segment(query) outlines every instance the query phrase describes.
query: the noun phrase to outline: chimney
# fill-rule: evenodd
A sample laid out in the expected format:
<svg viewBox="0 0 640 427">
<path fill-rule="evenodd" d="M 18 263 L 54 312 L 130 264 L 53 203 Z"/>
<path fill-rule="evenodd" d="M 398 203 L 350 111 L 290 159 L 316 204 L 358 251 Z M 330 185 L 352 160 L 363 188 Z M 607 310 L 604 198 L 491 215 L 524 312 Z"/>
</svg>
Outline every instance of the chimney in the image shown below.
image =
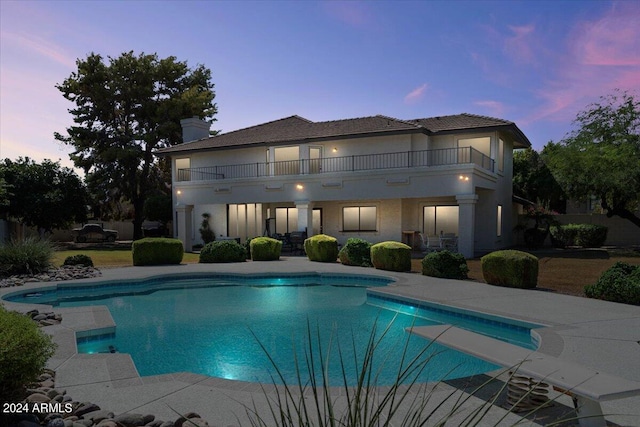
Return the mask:
<svg viewBox="0 0 640 427">
<path fill-rule="evenodd" d="M 210 137 L 209 131 L 210 129 L 210 124 L 205 121 L 200 119 L 196 116 L 181 120 L 180 123 L 182 127 L 182 134 L 183 142 L 189 142 L 206 138 Z"/>
</svg>

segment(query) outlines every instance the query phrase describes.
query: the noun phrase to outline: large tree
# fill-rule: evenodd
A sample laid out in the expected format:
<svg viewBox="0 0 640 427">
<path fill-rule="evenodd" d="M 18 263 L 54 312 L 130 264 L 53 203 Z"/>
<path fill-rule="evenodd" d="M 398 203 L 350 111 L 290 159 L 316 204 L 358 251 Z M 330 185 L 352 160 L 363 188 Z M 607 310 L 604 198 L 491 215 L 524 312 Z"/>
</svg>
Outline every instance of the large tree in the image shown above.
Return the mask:
<svg viewBox="0 0 640 427">
<path fill-rule="evenodd" d="M 16 219 L 28 226 L 37 227 L 40 232 L 49 232 L 55 229 L 61 229 L 69 227 L 73 222 L 82 222 L 86 220 L 88 197 L 87 190 L 79 176 L 72 170 L 46 159 L 41 165 L 28 158 L 19 158 L 16 162 L 6 158 L 0 165 L 0 173 L 6 182 L 8 205 L 0 208 L 0 216 L 7 219 L 11 218 Z"/>
<path fill-rule="evenodd" d="M 92 53 L 84 60 L 77 60 L 78 70 L 57 87 L 67 99 L 75 104 L 75 108 L 68 110 L 73 115 L 75 125 L 67 129 L 67 135 L 55 134 L 56 139 L 74 147 L 71 157 L 76 166 L 84 169 L 87 183 L 92 194 L 98 195 L 105 204 L 122 198 L 130 201 L 134 210 L 134 239 L 142 237 L 143 208 L 147 196 L 162 186 L 157 177 L 162 175 L 153 154 L 155 150 L 182 142 L 180 119 L 196 116 L 212 122 L 217 110 L 210 70 L 201 65 L 193 69 L 172 57 L 161 59 L 155 54 L 141 54 L 137 56 L 131 51 L 116 58 L 108 57 L 107 64 L 100 55 Z"/>
<path fill-rule="evenodd" d="M 603 210 L 608 217 L 618 216 L 629 220 L 640 228 L 640 219 L 634 212 L 638 207 L 640 196 L 640 102 L 636 101 L 633 96 L 626 93 L 617 93 L 601 98 L 600 102 L 589 106 L 586 110 L 579 113 L 575 121 L 577 128 L 564 139 L 557 143 L 551 142 L 545 146 L 541 154 L 546 163 L 569 197 L 580 200 L 595 196 L 599 198 Z"/>
<path fill-rule="evenodd" d="M 566 210 L 566 197 L 562 189 L 538 153 L 530 147 L 526 149 L 514 151 L 513 160 L 513 193 L 518 196 L 538 204 L 540 204 L 549 209 L 563 214 Z"/>
</svg>

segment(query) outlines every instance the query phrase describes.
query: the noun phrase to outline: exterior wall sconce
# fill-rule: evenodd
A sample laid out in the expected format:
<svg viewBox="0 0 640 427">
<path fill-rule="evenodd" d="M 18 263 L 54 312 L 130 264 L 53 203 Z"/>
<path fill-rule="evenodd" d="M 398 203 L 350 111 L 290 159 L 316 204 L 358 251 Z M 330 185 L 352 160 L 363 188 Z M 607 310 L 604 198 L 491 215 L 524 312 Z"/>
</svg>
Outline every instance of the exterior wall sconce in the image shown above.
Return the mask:
<svg viewBox="0 0 640 427">
<path fill-rule="evenodd" d="M 333 153 L 337 153 L 338 151 L 337 147 L 333 147 L 332 151 Z"/>
<path fill-rule="evenodd" d="M 176 194 L 177 192 L 177 196 L 178 195 L 182 194 L 182 191 L 181 190 L 177 190 Z"/>
<path fill-rule="evenodd" d="M 469 181 L 469 177 L 468 176 L 460 175 L 459 178 L 460 181 Z"/>
<path fill-rule="evenodd" d="M 296 187 L 296 189 L 300 191 L 304 189 L 304 186 L 301 184 L 297 184 Z"/>
</svg>

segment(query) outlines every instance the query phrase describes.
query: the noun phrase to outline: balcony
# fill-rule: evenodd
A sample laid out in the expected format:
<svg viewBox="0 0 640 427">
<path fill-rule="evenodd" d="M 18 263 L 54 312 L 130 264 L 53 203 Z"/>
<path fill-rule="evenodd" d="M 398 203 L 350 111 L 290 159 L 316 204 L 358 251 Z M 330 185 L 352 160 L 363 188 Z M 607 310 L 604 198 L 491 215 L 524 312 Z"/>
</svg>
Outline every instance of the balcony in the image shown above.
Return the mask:
<svg viewBox="0 0 640 427">
<path fill-rule="evenodd" d="M 388 169 L 394 169 L 451 165 L 474 164 L 482 168 L 493 172 L 495 161 L 481 152 L 471 147 L 416 151 L 395 152 L 378 154 L 360 155 L 314 159 L 305 159 L 267 163 L 251 163 L 177 169 L 177 181 L 195 181 L 218 180 L 242 178 L 255 178 L 271 176 L 309 175 L 330 173 Z"/>
</svg>

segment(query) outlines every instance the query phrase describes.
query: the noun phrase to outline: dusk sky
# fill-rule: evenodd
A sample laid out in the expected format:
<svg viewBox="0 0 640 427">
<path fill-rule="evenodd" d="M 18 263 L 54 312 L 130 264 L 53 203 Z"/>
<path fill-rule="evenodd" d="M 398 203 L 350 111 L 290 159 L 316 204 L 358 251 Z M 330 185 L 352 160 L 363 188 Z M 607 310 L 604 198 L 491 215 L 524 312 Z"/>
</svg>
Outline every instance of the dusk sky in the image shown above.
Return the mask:
<svg viewBox="0 0 640 427">
<path fill-rule="evenodd" d="M 466 112 L 512 120 L 529 138 L 537 151 L 549 141 L 560 141 L 571 129 L 576 113 L 618 88 L 640 97 L 640 1 L 429 1 L 323 2 L 301 1 L 14 1 L 0 0 L 0 159 L 28 156 L 38 161 L 48 158 L 71 167 L 68 155 L 72 150 L 54 140 L 54 132 L 64 133 L 73 120 L 67 110 L 72 106 L 55 87 L 76 70 L 75 61 L 92 53 L 115 57 L 126 51 L 176 57 L 194 67 L 200 63 L 211 70 L 219 113 L 212 128 L 226 132 L 296 114 L 316 122 L 381 114 L 405 120 Z"/>
</svg>

